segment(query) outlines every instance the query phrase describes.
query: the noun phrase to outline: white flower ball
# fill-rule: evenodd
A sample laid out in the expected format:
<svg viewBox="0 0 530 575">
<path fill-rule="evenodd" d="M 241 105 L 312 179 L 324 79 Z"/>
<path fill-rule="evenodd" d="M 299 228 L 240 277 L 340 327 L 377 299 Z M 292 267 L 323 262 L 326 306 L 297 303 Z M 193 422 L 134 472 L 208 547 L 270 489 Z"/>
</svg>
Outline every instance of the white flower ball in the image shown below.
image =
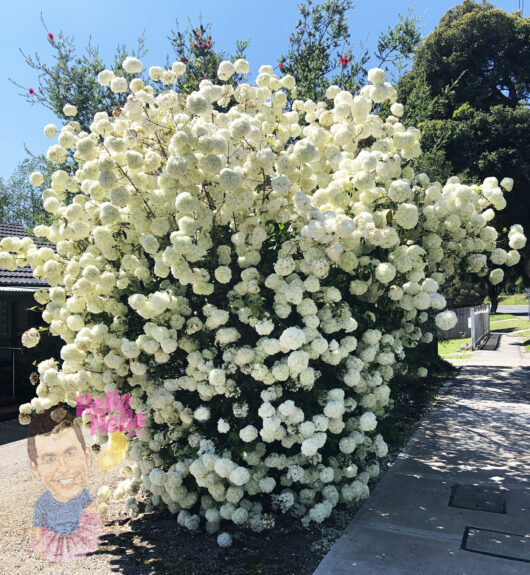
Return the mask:
<svg viewBox="0 0 530 575">
<path fill-rule="evenodd" d="M 208 407 L 203 406 L 199 406 L 194 412 L 194 418 L 198 421 L 202 422 L 207 421 L 210 417 L 210 411 Z"/>
<path fill-rule="evenodd" d="M 177 61 L 172 64 L 171 70 L 176 76 L 180 76 L 184 74 L 186 71 L 186 66 L 185 62 Z"/>
<path fill-rule="evenodd" d="M 253 425 L 249 425 L 244 428 L 240 430 L 239 435 L 242 440 L 247 443 L 254 441 L 257 437 L 258 435 L 258 431 Z"/>
<path fill-rule="evenodd" d="M 375 429 L 377 425 L 377 420 L 375 415 L 371 412 L 366 412 L 359 418 L 359 426 L 362 431 L 371 431 Z"/>
<path fill-rule="evenodd" d="M 442 330 L 448 330 L 454 327 L 457 322 L 457 316 L 453 311 L 447 310 L 438 314 L 437 314 L 435 318 L 435 322 L 436 326 Z"/>
<path fill-rule="evenodd" d="M 122 66 L 125 71 L 131 74 L 141 73 L 142 68 L 142 64 L 140 60 L 134 57 L 129 56 L 123 61 Z"/>
<path fill-rule="evenodd" d="M 500 185 L 502 188 L 508 192 L 512 190 L 514 182 L 512 178 L 510 178 L 506 177 L 501 180 Z"/>
<path fill-rule="evenodd" d="M 512 249 L 519 250 L 525 247 L 526 243 L 526 238 L 523 233 L 517 232 L 512 234 L 511 234 L 509 238 L 509 245 Z"/>
<path fill-rule="evenodd" d="M 384 262 L 377 265 L 375 274 L 378 281 L 384 284 L 390 283 L 394 278 L 396 274 L 396 269 L 391 263 Z"/>
<path fill-rule="evenodd" d="M 21 339 L 22 343 L 25 347 L 30 348 L 34 347 L 39 344 L 40 338 L 40 334 L 36 328 L 30 328 L 29 330 L 25 331 L 22 335 Z"/>
<path fill-rule="evenodd" d="M 77 115 L 77 107 L 71 104 L 65 104 L 63 108 L 63 112 L 65 116 L 72 117 Z"/>
<path fill-rule="evenodd" d="M 98 81 L 100 85 L 105 86 L 109 86 L 114 77 L 114 72 L 110 70 L 105 69 L 98 74 Z"/>
<path fill-rule="evenodd" d="M 501 282 L 502 282 L 503 278 L 504 278 L 504 274 L 503 270 L 499 268 L 495 268 L 490 272 L 489 276 L 489 280 L 492 285 L 495 285 Z"/>
<path fill-rule="evenodd" d="M 232 538 L 230 534 L 225 532 L 222 533 L 217 536 L 217 542 L 220 547 L 230 547 L 232 544 Z"/>
<path fill-rule="evenodd" d="M 518 251 L 514 250 L 510 250 L 507 254 L 506 263 L 507 266 L 512 266 L 517 264 L 520 260 L 520 255 Z"/>
<path fill-rule="evenodd" d="M 54 138 L 57 134 L 57 126 L 54 124 L 47 124 L 44 128 L 44 135 L 49 138 Z"/>
<path fill-rule="evenodd" d="M 250 479 L 250 474 L 248 470 L 242 467 L 238 466 L 230 473 L 229 480 L 234 484 L 238 486 L 242 486 L 246 484 Z"/>
<path fill-rule="evenodd" d="M 418 222 L 419 215 L 416 205 L 407 203 L 403 203 L 399 205 L 399 206 L 395 214 L 395 220 L 402 228 L 407 229 L 411 229 L 415 227 Z"/>
<path fill-rule="evenodd" d="M 374 84 L 377 85 L 384 85 L 384 84 L 386 80 L 386 75 L 385 71 L 379 68 L 373 68 L 368 71 L 368 80 Z"/>
<path fill-rule="evenodd" d="M 219 433 L 228 433 L 230 430 L 230 424 L 223 419 L 219 419 L 217 423 L 217 431 L 219 431 Z"/>
<path fill-rule="evenodd" d="M 228 81 L 235 72 L 235 65 L 228 61 L 222 61 L 219 66 L 217 73 L 218 77 L 221 81 Z"/>
<path fill-rule="evenodd" d="M 36 187 L 41 186 L 44 180 L 43 175 L 39 172 L 32 172 L 29 177 L 30 184 Z"/>
<path fill-rule="evenodd" d="M 507 256 L 507 252 L 501 248 L 496 248 L 491 252 L 490 259 L 495 265 L 502 265 L 506 262 Z"/>
<path fill-rule="evenodd" d="M 391 109 L 390 109 L 392 114 L 397 117 L 401 117 L 404 113 L 404 108 L 403 104 L 399 103 L 395 102 L 397 103 L 392 104 Z"/>
<path fill-rule="evenodd" d="M 219 368 L 215 368 L 209 371 L 208 379 L 211 385 L 216 386 L 223 386 L 226 381 L 226 375 L 224 370 Z"/>
<path fill-rule="evenodd" d="M 279 339 L 281 345 L 285 348 L 289 350 L 295 350 L 299 348 L 306 343 L 306 335 L 304 331 L 298 328 L 294 327 L 290 327 L 283 331 Z"/>
<path fill-rule="evenodd" d="M 21 404 L 19 408 L 19 412 L 22 414 L 28 415 L 31 414 L 32 410 L 32 405 L 29 403 L 24 403 L 26 404 Z"/>
<path fill-rule="evenodd" d="M 111 79 L 110 86 L 111 90 L 115 93 L 122 93 L 126 92 L 128 88 L 128 84 L 126 79 L 122 77 L 116 77 L 116 76 Z"/>
<path fill-rule="evenodd" d="M 214 274 L 216 279 L 219 283 L 224 284 L 229 283 L 232 277 L 232 272 L 230 268 L 226 266 L 220 266 L 215 269 L 215 270 Z"/>
<path fill-rule="evenodd" d="M 250 67 L 249 69 L 249 64 L 246 60 L 242 59 L 237 59 L 234 63 L 234 69 L 237 74 L 248 74 Z"/>
</svg>

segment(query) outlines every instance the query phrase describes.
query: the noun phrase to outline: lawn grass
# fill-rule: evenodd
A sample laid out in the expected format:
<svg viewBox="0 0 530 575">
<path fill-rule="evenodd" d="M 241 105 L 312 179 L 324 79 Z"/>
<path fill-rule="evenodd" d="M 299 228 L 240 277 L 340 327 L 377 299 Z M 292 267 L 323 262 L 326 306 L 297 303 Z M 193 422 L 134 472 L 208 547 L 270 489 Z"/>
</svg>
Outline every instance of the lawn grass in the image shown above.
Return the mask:
<svg viewBox="0 0 530 575">
<path fill-rule="evenodd" d="M 490 314 L 490 322 L 495 321 L 500 321 L 508 319 L 519 319 L 515 316 L 510 314 Z"/>
<path fill-rule="evenodd" d="M 523 294 L 516 294 L 510 295 L 504 294 L 499 297 L 499 305 L 524 305 L 528 303 L 528 298 Z"/>
<path fill-rule="evenodd" d="M 471 338 L 466 338 L 462 339 L 458 339 L 443 341 L 438 341 L 438 352 L 440 356 L 452 353 L 457 353 L 461 351 L 461 346 L 466 343 L 471 345 Z"/>
<path fill-rule="evenodd" d="M 528 320 L 517 319 L 517 320 L 503 322 L 498 325 L 494 322 L 489 324 L 492 331 L 503 333 L 508 333 L 520 330 L 530 329 L 530 321 Z"/>
<path fill-rule="evenodd" d="M 523 339 L 523 344 L 526 352 L 530 352 L 530 329 L 519 334 Z"/>
<path fill-rule="evenodd" d="M 445 356 L 444 359 L 448 360 L 446 361 L 450 361 L 453 359 L 468 359 L 472 357 L 472 353 L 468 353 L 468 354 L 457 355 L 451 356 Z"/>
</svg>

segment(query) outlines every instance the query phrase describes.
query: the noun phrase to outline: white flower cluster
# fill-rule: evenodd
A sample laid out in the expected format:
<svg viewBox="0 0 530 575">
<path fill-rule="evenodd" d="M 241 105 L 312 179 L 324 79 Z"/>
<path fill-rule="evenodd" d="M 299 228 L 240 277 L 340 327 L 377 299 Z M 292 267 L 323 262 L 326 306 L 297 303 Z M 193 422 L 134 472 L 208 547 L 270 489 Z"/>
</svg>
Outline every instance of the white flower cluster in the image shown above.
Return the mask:
<svg viewBox="0 0 530 575">
<path fill-rule="evenodd" d="M 36 328 L 31 328 L 22 334 L 21 339 L 22 343 L 25 347 L 30 348 L 37 346 L 40 340 L 40 334 Z"/>
<path fill-rule="evenodd" d="M 497 248 L 495 228 L 486 225 L 506 202 L 495 178 L 489 178 L 480 186 L 466 186 L 454 177 L 443 185 L 413 171 L 407 161 L 420 155 L 419 131 L 400 122 L 404 109 L 381 69 L 369 72 L 370 84 L 355 95 L 330 86 L 326 102 L 296 100 L 286 109 L 294 78 L 275 76 L 272 66 L 261 66 L 256 85 L 227 83 L 233 75 L 249 72 L 247 62 L 221 62 L 217 78 L 203 80 L 198 91 L 186 96 L 171 89 L 185 65 L 149 69 L 150 78 L 166 87 L 159 93 L 136 78 L 129 82 L 109 71 L 100 72 L 98 82 L 116 92 L 128 92 L 127 101 L 116 118 L 99 111 L 85 133 L 74 120 L 63 127 L 47 158 L 60 163 L 71 153 L 77 168 L 71 173 L 58 169 L 43 194 L 44 209 L 53 215 L 53 222 L 34 231 L 57 246 L 36 248 L 29 239 L 7 238 L 0 242 L 0 267 L 11 269 L 30 263 L 36 277 L 46 279 L 53 288 L 36 294 L 51 332 L 64 340 L 60 365 L 49 359 L 38 366 L 42 384 L 28 407 L 38 411 L 62 401 L 74 406 L 78 395 L 100 396 L 115 389 L 131 395 L 131 409 L 146 416 L 145 433 L 128 438 L 130 457 L 139 467 L 114 496 L 132 495 L 137 480 L 151 496 L 151 505 L 167 507 L 184 527 L 219 532 L 227 521 L 259 531 L 273 527 L 275 513 L 290 513 L 306 524 L 325 521 L 337 504 L 367 497 L 369 480 L 380 472 L 377 462 L 388 450 L 376 426 L 389 409 L 390 379 L 407 370 L 406 350 L 433 339 L 425 320 L 434 316 L 438 328 L 449 329 L 456 320 L 439 291 L 461 264 L 481 278 L 489 273 L 489 266 L 515 265 L 526 240 L 519 225 L 510 230 L 510 253 Z M 385 119 L 371 113 L 374 103 L 390 102 L 392 114 Z M 140 61 L 129 57 L 122 66 L 131 75 L 143 69 Z M 126 507 L 132 516 L 139 510 L 129 497 Z M 230 535 L 221 532 L 218 544 L 230 545 Z M 41 186 L 42 175 L 33 173 L 30 182 Z M 54 137 L 58 129 L 47 126 L 46 134 Z M 490 272 L 494 283 L 501 268 Z"/>
</svg>

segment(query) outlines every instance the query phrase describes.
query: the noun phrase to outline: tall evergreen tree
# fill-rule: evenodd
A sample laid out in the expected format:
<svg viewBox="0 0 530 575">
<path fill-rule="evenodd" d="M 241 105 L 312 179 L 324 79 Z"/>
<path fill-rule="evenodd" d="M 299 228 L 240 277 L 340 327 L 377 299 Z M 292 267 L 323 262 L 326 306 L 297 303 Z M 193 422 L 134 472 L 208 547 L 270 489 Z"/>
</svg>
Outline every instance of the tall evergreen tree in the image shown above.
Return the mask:
<svg viewBox="0 0 530 575">
<path fill-rule="evenodd" d="M 446 13 L 435 30 L 428 36 L 416 52 L 411 72 L 403 77 L 399 84 L 399 100 L 405 104 L 404 122 L 421 127 L 423 155 L 417 160 L 417 169 L 443 181 L 456 173 L 464 183 L 476 182 L 494 174 L 500 178 L 511 177 L 515 183 L 512 191 L 506 194 L 507 207 L 498 213 L 493 224 L 501 235 L 514 223 L 522 224 L 527 235 L 530 231 L 530 131 L 530 111 L 528 104 L 530 85 L 530 18 L 524 18 L 519 11 L 510 14 L 489 3 L 466 0 Z M 484 294 L 462 289 L 466 279 L 461 277 L 463 283 L 453 290 L 453 303 L 468 303 L 462 297 L 480 300 Z M 515 274 L 523 272 L 523 264 L 530 275 L 530 246 L 526 246 L 521 265 L 512 269 Z M 490 297 L 495 299 L 503 284 L 488 286 Z"/>
</svg>

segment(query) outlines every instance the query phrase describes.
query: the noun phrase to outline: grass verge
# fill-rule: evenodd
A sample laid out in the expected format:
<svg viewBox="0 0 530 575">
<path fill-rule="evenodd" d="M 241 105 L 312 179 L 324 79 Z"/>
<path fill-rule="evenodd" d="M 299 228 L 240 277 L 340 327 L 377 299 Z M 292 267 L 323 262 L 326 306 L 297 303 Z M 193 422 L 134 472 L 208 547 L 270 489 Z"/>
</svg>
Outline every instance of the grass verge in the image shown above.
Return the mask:
<svg viewBox="0 0 530 575">
<path fill-rule="evenodd" d="M 513 320 L 518 319 L 517 316 L 516 316 L 509 314 L 490 314 L 490 322 L 500 321 L 504 320 L 513 319 Z"/>
<path fill-rule="evenodd" d="M 530 330 L 523 332 L 519 334 L 523 339 L 523 345 L 525 349 L 526 352 L 530 352 Z"/>
<path fill-rule="evenodd" d="M 506 294 L 502 294 L 499 299 L 499 305 L 524 305 L 528 303 L 528 298 L 523 294 L 511 294 L 513 295 Z"/>
<path fill-rule="evenodd" d="M 438 352 L 440 356 L 460 352 L 462 344 L 471 344 L 471 338 L 466 338 L 462 339 L 458 339 L 443 341 L 438 341 Z"/>
<path fill-rule="evenodd" d="M 530 329 L 530 321 L 528 320 L 517 319 L 512 321 L 494 322 L 490 322 L 490 327 L 491 331 L 503 333 L 508 333 L 519 330 Z"/>
</svg>

